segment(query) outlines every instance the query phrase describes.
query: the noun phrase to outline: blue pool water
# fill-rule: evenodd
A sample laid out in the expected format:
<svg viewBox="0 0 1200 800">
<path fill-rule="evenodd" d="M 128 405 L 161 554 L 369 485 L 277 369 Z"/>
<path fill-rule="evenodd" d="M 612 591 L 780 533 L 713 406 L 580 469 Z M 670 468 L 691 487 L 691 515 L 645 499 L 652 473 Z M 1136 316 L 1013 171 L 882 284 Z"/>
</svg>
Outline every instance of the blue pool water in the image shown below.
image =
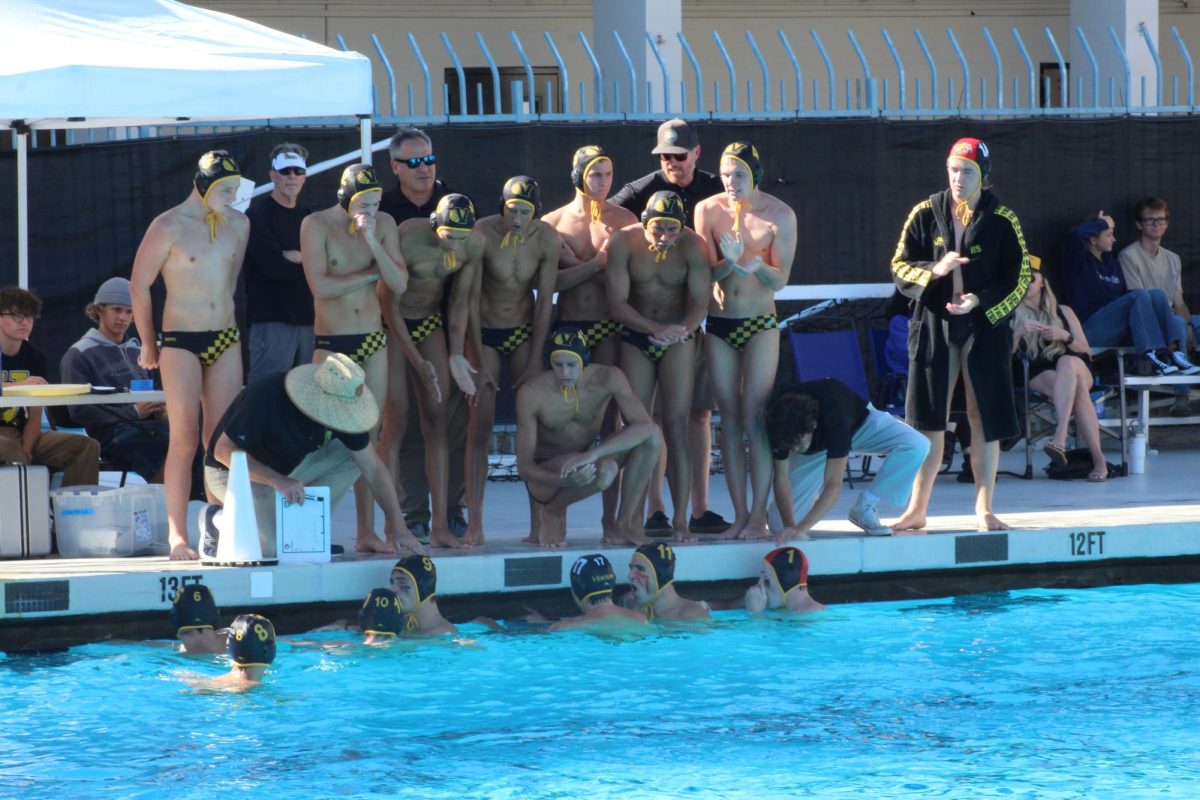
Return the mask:
<svg viewBox="0 0 1200 800">
<path fill-rule="evenodd" d="M 840 606 L 804 620 L 750 619 L 738 612 L 721 613 L 713 626 L 666 629 L 637 641 L 602 640 L 584 634 L 486 633 L 478 625 L 464 628 L 474 644 L 441 643 L 329 651 L 283 644 L 268 685 L 243 696 L 198 694 L 182 683 L 180 671 L 218 675 L 220 662 L 183 657 L 155 644 L 91 645 L 54 657 L 0 659 L 0 797 L 27 798 L 682 798 L 1194 798 L 1200 796 L 1200 648 L 1196 622 L 1200 585 L 1002 593 L 920 602 Z"/>
</svg>

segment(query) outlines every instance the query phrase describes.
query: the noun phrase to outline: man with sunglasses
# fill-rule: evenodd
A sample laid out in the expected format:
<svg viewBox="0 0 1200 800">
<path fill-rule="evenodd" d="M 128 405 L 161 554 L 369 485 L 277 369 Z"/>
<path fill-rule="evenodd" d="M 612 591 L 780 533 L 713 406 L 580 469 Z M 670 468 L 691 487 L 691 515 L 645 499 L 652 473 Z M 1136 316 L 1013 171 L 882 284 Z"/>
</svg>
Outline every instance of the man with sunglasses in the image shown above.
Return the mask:
<svg viewBox="0 0 1200 800">
<path fill-rule="evenodd" d="M 1140 236 L 1119 253 L 1119 261 L 1128 289 L 1161 289 L 1166 295 L 1172 313 L 1183 321 L 1186 334 L 1186 349 L 1194 353 L 1196 349 L 1196 332 L 1183 294 L 1181 276 L 1182 270 L 1180 256 L 1162 246 L 1162 241 L 1168 227 L 1170 216 L 1167 201 L 1158 197 L 1148 197 L 1139 201 L 1135 208 L 1135 220 Z M 1174 388 L 1176 398 L 1169 412 L 1172 416 L 1188 416 L 1190 412 L 1188 397 L 1189 386 L 1177 384 Z"/>
<path fill-rule="evenodd" d="M 658 128 L 656 145 L 651 154 L 659 156 L 660 169 L 627 184 L 610 199 L 614 203 L 640 216 L 651 196 L 659 191 L 673 191 L 681 199 L 687 220 L 686 225 L 691 228 L 695 205 L 707 198 L 724 192 L 723 182 L 717 175 L 697 168 L 701 147 L 695 130 L 684 120 L 677 118 L 662 123 Z M 688 423 L 688 437 L 692 479 L 691 498 L 693 515 L 688 525 L 692 533 L 718 534 L 727 532 L 731 524 L 708 508 L 708 481 L 711 458 L 711 415 L 714 403 L 704 356 L 704 332 L 698 332 L 696 339 L 695 388 Z M 646 525 L 647 531 L 663 533 L 670 526 L 663 509 L 662 474 L 658 473 L 651 484 L 649 509 L 653 512 Z"/>
<path fill-rule="evenodd" d="M 300 240 L 300 224 L 310 212 L 309 206 L 297 202 L 306 180 L 308 151 L 299 144 L 281 143 L 270 152 L 268 175 L 273 185 L 272 192 L 253 199 L 246 214 L 250 222 L 250 232 L 243 267 L 246 281 L 247 321 L 250 326 L 249 368 L 247 382 L 312 361 L 314 345 L 313 323 L 314 313 L 313 297 L 303 271 Z"/>
<path fill-rule="evenodd" d="M 420 128 L 404 126 L 389 141 L 390 168 L 398 180 L 397 186 L 383 193 L 381 210 L 392 215 L 398 225 L 411 219 L 430 220 L 440 202 L 450 191 L 446 184 L 437 178 L 437 160 L 430 137 Z M 429 500 L 431 493 L 425 470 L 425 443 L 421 434 L 422 427 L 416 404 L 410 404 L 396 468 L 403 511 L 410 528 L 422 541 L 430 535 L 432 518 Z M 449 481 L 447 488 L 450 507 L 450 528 L 458 537 L 466 532 L 464 466 L 468 410 L 461 393 L 442 385 L 448 425 Z M 457 272 L 447 279 L 440 305 L 442 319 L 448 318 L 448 302 L 457 278 Z"/>
</svg>

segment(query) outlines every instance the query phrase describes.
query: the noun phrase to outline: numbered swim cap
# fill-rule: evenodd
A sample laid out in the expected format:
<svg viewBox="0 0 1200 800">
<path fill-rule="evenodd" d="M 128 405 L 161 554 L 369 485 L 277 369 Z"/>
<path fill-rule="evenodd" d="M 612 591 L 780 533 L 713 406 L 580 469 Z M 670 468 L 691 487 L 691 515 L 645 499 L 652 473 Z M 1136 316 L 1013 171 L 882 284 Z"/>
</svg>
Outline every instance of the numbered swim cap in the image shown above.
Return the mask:
<svg viewBox="0 0 1200 800">
<path fill-rule="evenodd" d="M 413 581 L 417 591 L 418 605 L 436 596 L 436 586 L 437 578 L 435 565 L 428 556 L 412 555 L 399 560 L 392 568 L 392 574 L 400 573 L 406 575 Z"/>
<path fill-rule="evenodd" d="M 274 627 L 269 620 L 259 614 L 244 614 L 237 617 L 229 628 L 228 653 L 233 662 L 241 667 L 258 666 L 266 666 L 274 661 L 276 654 L 276 639 Z"/>
<path fill-rule="evenodd" d="M 669 584 L 673 582 L 675 570 L 676 557 L 672 547 L 667 543 L 641 545 L 634 551 L 634 560 L 640 559 L 648 565 L 655 581 L 653 592 L 654 597 Z"/>
<path fill-rule="evenodd" d="M 592 554 L 578 557 L 570 570 L 570 587 L 573 595 L 579 603 L 587 603 L 591 598 L 610 596 L 616 584 L 616 578 L 612 565 L 603 554 Z"/>
<path fill-rule="evenodd" d="M 363 633 L 377 635 L 396 636 L 405 630 L 405 615 L 401 612 L 396 594 L 392 590 L 385 588 L 376 588 L 369 593 L 358 613 L 358 624 Z"/>
<path fill-rule="evenodd" d="M 808 562 L 802 551 L 794 547 L 782 547 L 771 551 L 763 558 L 771 567 L 784 596 L 793 589 L 806 587 L 808 574 Z"/>
<path fill-rule="evenodd" d="M 170 620 L 178 635 L 191 630 L 214 629 L 217 625 L 219 616 L 213 595 L 207 586 L 200 584 L 190 584 L 180 588 L 175 595 L 170 612 Z"/>
<path fill-rule="evenodd" d="M 757 187 L 761 184 L 763 176 L 763 167 L 757 150 L 752 144 L 741 142 L 733 142 L 726 147 L 722 153 L 722 158 L 730 158 L 741 162 L 751 174 L 753 186 Z"/>
</svg>

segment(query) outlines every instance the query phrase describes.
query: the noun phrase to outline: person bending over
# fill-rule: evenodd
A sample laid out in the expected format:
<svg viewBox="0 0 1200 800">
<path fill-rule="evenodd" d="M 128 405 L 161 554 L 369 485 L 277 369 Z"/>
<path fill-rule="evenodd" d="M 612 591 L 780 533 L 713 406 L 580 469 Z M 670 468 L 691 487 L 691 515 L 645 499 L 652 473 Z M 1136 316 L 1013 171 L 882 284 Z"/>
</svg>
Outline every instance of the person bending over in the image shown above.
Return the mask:
<svg viewBox="0 0 1200 800">
<path fill-rule="evenodd" d="M 807 538 L 808 531 L 826 515 L 838 498 L 850 452 L 886 455 L 869 489 L 863 491 L 850 511 L 849 520 L 870 535 L 890 535 L 892 530 L 880 522 L 876 506 L 880 500 L 901 507 L 908 501 L 914 481 L 930 447 L 928 439 L 890 414 L 875 409 L 850 388 L 836 379 L 827 378 L 779 388 L 768 403 L 765 414 L 767 434 L 775 461 L 774 497 L 769 512 L 779 545 L 793 539 Z"/>
</svg>

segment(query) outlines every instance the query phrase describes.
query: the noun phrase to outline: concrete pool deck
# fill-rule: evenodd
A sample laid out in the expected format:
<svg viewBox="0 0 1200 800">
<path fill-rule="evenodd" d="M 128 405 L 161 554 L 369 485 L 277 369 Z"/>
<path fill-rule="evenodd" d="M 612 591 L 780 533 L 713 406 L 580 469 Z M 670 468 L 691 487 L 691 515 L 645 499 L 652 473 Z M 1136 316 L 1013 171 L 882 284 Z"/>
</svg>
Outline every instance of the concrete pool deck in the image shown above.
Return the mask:
<svg viewBox="0 0 1200 800">
<path fill-rule="evenodd" d="M 1149 454 L 1145 472 L 1100 483 L 1051 481 L 1040 471 L 1047 458 L 1037 452 L 1033 481 L 1000 476 L 996 493 L 996 511 L 1014 530 L 995 533 L 974 532 L 973 487 L 947 475 L 939 477 L 933 496 L 927 532 L 868 538 L 845 519 L 864 483 L 845 486 L 832 512 L 800 546 L 811 561 L 810 588 L 818 599 L 829 602 L 915 598 L 1035 586 L 1072 586 L 1200 580 L 1200 450 L 1192 447 Z M 200 580 L 212 588 L 224 617 L 255 610 L 273 618 L 282 632 L 297 631 L 351 612 L 372 587 L 386 585 L 394 556 L 355 556 L 353 503 L 346 501 L 334 516 L 334 540 L 348 551 L 327 564 L 293 564 L 264 567 L 216 567 L 152 557 L 117 559 L 40 559 L 0 562 L 0 651 L 48 649 L 108 638 L 169 637 L 165 612 L 177 587 Z M 528 504 L 522 482 L 490 481 L 485 508 L 486 546 L 468 551 L 435 550 L 442 606 L 452 618 L 517 613 L 528 603 L 551 612 L 564 610 L 566 574 L 577 555 L 604 551 L 623 578 L 631 549 L 600 545 L 598 496 L 570 509 L 567 548 L 547 551 L 519 541 L 528 533 Z M 733 542 L 713 540 L 677 548 L 677 575 L 686 595 L 733 599 L 758 571 L 760 557 L 774 546 L 770 541 Z M 723 475 L 712 475 L 710 483 L 711 507 L 728 517 L 731 509 Z M 1001 469 L 1024 470 L 1023 448 L 1002 455 Z M 898 510 L 880 509 L 885 521 L 898 515 Z"/>
</svg>

